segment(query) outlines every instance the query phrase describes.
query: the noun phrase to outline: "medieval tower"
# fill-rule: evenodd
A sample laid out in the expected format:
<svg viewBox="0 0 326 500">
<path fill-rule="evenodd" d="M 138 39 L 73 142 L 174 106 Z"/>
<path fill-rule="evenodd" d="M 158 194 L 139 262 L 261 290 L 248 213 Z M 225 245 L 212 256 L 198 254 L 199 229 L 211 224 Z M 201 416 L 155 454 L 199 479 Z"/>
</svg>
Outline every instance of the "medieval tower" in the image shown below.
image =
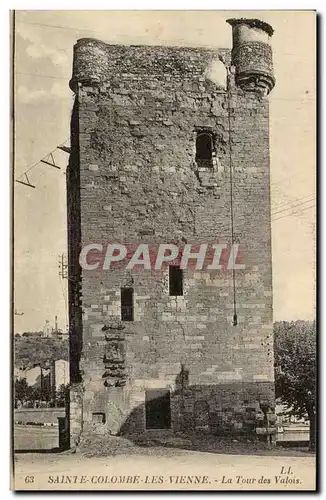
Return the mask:
<svg viewBox="0 0 326 500">
<path fill-rule="evenodd" d="M 73 75 L 70 84 L 76 99 L 71 120 L 71 153 L 67 176 L 68 208 L 71 396 L 69 410 L 71 447 L 85 435 L 103 428 L 112 433 L 170 432 L 201 429 L 214 434 L 256 433 L 266 419 L 266 412 L 274 408 L 271 233 L 270 210 L 269 117 L 268 95 L 274 86 L 271 41 L 273 30 L 267 23 L 254 19 L 229 19 L 233 37 L 233 50 L 175 47 L 110 45 L 94 39 L 79 39 L 74 48 Z M 130 271 L 123 265 L 104 270 L 102 266 L 85 269 L 79 263 L 81 250 L 88 245 L 123 244 L 131 248 L 143 243 L 156 247 L 160 244 L 197 245 L 210 242 L 241 246 L 242 263 L 230 269 L 183 269 L 174 262 L 159 271 L 138 266 Z M 225 69 L 225 80 L 217 77 Z M 93 260 L 101 255 L 93 251 Z"/>
</svg>

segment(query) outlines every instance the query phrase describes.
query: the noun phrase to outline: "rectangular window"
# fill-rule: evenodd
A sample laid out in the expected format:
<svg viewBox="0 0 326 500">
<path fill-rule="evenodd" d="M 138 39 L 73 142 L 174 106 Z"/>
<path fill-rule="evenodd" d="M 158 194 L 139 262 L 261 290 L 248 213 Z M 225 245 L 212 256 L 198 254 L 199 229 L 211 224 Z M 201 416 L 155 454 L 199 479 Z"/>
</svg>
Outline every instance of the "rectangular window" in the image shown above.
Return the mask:
<svg viewBox="0 0 326 500">
<path fill-rule="evenodd" d="M 172 296 L 182 296 L 183 294 L 183 270 L 178 266 L 169 266 L 169 295 Z"/>
<path fill-rule="evenodd" d="M 212 133 L 203 131 L 197 134 L 196 145 L 196 162 L 199 167 L 211 168 L 213 166 L 212 157 L 214 149 L 213 141 L 213 137 Z"/>
<path fill-rule="evenodd" d="M 93 412 L 92 415 L 92 421 L 97 423 L 101 423 L 105 424 L 106 420 L 105 415 L 105 413 L 101 412 Z"/>
<path fill-rule="evenodd" d="M 133 321 L 133 288 L 121 288 L 121 320 L 124 321 Z"/>
</svg>

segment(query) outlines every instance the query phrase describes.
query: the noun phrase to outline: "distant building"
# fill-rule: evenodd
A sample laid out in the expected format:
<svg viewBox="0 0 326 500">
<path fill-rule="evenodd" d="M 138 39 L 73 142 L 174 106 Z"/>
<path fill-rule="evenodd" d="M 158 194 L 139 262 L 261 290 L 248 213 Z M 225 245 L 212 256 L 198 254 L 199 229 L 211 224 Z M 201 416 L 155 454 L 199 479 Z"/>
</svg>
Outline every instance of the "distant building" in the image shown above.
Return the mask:
<svg viewBox="0 0 326 500">
<path fill-rule="evenodd" d="M 47 319 L 43 328 L 43 336 L 46 337 L 52 337 L 52 327 L 51 329 L 50 324 L 48 320 Z"/>
<path fill-rule="evenodd" d="M 33 387 L 36 388 L 41 388 L 42 382 L 41 384 L 42 374 L 42 370 L 40 366 L 35 366 L 35 367 L 28 369 L 24 371 L 24 378 L 26 378 L 26 381 L 28 385 Z"/>
<path fill-rule="evenodd" d="M 24 369 L 14 368 L 14 375 L 15 379 L 26 379 L 27 384 L 32 387 L 41 389 L 41 391 L 45 393 L 50 390 L 51 384 L 51 370 L 46 368 L 42 368 L 39 364 L 31 368 L 23 370 Z"/>
<path fill-rule="evenodd" d="M 37 365 L 29 369 L 22 369 L 15 367 L 14 370 L 14 376 L 15 380 L 26 379 L 27 384 L 35 389 L 40 389 L 42 395 L 47 397 L 51 395 L 53 400 L 56 399 L 56 394 L 61 385 L 69 385 L 69 362 L 65 360 L 61 359 L 59 360 L 54 360 L 49 368 L 45 368 Z"/>
<path fill-rule="evenodd" d="M 53 395 L 59 389 L 61 385 L 67 385 L 69 382 L 69 362 L 65 360 L 59 359 L 61 360 L 57 360 L 53 361 L 51 369 L 51 379 Z"/>
</svg>

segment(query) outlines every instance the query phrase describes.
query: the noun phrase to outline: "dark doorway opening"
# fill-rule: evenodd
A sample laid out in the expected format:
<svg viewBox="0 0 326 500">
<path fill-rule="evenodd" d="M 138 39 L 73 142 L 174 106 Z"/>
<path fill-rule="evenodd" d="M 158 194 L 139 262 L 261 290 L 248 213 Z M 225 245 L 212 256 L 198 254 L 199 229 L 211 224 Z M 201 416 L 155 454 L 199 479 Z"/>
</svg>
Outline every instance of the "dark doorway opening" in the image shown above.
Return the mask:
<svg viewBox="0 0 326 500">
<path fill-rule="evenodd" d="M 170 391 L 166 389 L 155 389 L 151 390 L 146 390 L 146 429 L 171 429 L 171 412 Z"/>
</svg>

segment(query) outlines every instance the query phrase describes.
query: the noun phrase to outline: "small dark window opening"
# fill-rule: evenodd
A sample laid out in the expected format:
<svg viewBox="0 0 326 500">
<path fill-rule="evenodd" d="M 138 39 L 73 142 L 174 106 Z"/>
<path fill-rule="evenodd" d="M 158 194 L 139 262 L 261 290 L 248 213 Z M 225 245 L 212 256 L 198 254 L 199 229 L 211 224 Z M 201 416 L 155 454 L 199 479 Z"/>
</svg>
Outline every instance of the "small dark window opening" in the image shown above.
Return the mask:
<svg viewBox="0 0 326 500">
<path fill-rule="evenodd" d="M 169 266 L 169 295 L 172 296 L 182 296 L 183 294 L 183 270 L 178 266 Z"/>
<path fill-rule="evenodd" d="M 121 320 L 124 321 L 133 321 L 133 288 L 121 288 Z"/>
<path fill-rule="evenodd" d="M 92 421 L 97 423 L 101 423 L 105 424 L 106 420 L 105 415 L 105 413 L 101 412 L 93 412 L 92 415 Z"/>
<path fill-rule="evenodd" d="M 213 151 L 213 139 L 211 133 L 202 132 L 197 135 L 196 146 L 196 161 L 199 167 L 212 167 L 213 163 L 212 161 Z"/>
</svg>

